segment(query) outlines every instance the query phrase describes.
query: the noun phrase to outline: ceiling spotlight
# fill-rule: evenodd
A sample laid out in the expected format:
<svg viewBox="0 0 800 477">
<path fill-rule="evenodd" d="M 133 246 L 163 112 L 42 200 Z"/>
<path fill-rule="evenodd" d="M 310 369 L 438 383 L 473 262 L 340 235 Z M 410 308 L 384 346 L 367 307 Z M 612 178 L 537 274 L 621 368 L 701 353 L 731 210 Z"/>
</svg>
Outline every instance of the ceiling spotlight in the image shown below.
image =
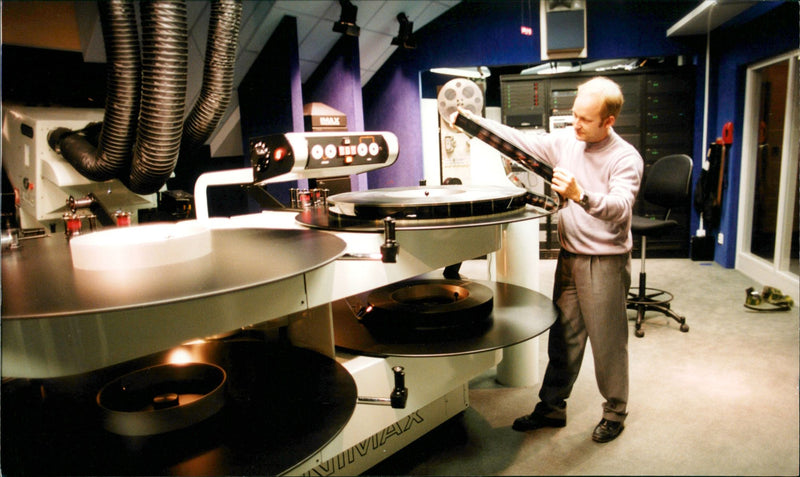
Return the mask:
<svg viewBox="0 0 800 477">
<path fill-rule="evenodd" d="M 340 19 L 333 26 L 333 31 L 335 32 L 342 33 L 348 36 L 358 37 L 360 33 L 360 28 L 356 24 L 357 12 L 358 8 L 352 4 L 350 0 L 339 0 L 341 10 Z"/>
<path fill-rule="evenodd" d="M 417 45 L 416 40 L 413 36 L 413 22 L 409 21 L 409 20 L 405 13 L 402 12 L 397 15 L 397 19 L 399 23 L 399 31 L 398 36 L 392 39 L 391 44 L 399 46 L 405 49 L 416 49 Z"/>
</svg>

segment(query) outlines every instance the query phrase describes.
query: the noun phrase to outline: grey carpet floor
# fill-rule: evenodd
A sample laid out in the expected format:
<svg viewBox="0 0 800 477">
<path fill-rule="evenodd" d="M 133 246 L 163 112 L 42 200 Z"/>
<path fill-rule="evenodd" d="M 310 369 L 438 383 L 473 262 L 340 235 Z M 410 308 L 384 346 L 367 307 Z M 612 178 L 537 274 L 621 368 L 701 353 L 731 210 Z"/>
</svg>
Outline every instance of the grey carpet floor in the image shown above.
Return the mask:
<svg viewBox="0 0 800 477">
<path fill-rule="evenodd" d="M 764 284 L 755 283 L 741 273 L 709 262 L 694 262 L 687 259 L 647 259 L 648 286 L 670 290 L 675 296 L 671 308 L 686 317 L 691 331 L 682 334 L 674 321 L 658 314 L 648 315 L 644 338 L 635 338 L 631 320 L 629 344 L 631 390 L 626 428 L 617 440 L 604 444 L 593 443 L 590 434 L 601 416 L 602 398 L 597 391 L 590 348 L 568 406 L 568 426 L 522 433 L 511 430 L 513 419 L 530 412 L 535 404 L 538 386 L 515 388 L 498 385 L 494 368 L 470 382 L 470 408 L 427 434 L 367 472 L 373 475 L 798 475 L 800 422 L 798 386 L 800 382 L 798 306 L 787 312 L 757 313 L 743 308 L 746 287 L 753 286 L 760 290 Z M 540 292 L 551 297 L 554 260 L 540 261 Z M 469 261 L 462 268 L 463 276 L 484 279 L 484 261 Z M 546 334 L 540 337 L 540 377 L 547 363 Z M 640 261 L 633 260 L 633 283 L 637 282 Z M 782 290 L 798 302 L 798 290 Z"/>
</svg>

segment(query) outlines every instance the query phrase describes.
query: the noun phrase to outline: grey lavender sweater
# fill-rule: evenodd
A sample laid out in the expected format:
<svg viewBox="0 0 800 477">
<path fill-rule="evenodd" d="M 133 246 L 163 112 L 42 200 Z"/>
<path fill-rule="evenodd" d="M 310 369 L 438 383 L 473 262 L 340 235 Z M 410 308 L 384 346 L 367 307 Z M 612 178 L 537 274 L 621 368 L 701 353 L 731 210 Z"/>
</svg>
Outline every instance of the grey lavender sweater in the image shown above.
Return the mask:
<svg viewBox="0 0 800 477">
<path fill-rule="evenodd" d="M 558 228 L 561 245 L 565 250 L 578 254 L 593 255 L 609 255 L 626 253 L 632 249 L 632 238 L 630 228 L 633 205 L 640 186 L 643 170 L 643 161 L 637 150 L 611 129 L 607 138 L 597 143 L 588 143 L 577 140 L 573 134 L 567 132 L 547 135 L 527 135 L 516 129 L 482 118 L 473 118 L 478 122 L 509 137 L 530 154 L 553 166 L 565 169 L 573 173 L 579 185 L 584 189 L 588 202 L 586 209 L 571 201 L 559 211 Z"/>
</svg>

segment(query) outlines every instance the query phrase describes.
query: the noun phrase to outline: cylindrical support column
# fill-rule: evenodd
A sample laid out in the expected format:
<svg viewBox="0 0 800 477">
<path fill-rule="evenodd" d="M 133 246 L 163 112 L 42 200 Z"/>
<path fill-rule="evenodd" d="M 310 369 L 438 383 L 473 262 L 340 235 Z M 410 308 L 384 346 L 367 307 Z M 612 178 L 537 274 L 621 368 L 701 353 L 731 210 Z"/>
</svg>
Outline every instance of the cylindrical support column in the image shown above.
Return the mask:
<svg viewBox="0 0 800 477">
<path fill-rule="evenodd" d="M 534 219 L 508 224 L 503 231 L 501 248 L 495 254 L 493 275 L 495 280 L 539 291 L 539 219 Z M 533 386 L 539 382 L 539 336 L 523 342 L 503 349 L 503 357 L 497 368 L 497 381 L 505 386 L 518 387 Z"/>
</svg>

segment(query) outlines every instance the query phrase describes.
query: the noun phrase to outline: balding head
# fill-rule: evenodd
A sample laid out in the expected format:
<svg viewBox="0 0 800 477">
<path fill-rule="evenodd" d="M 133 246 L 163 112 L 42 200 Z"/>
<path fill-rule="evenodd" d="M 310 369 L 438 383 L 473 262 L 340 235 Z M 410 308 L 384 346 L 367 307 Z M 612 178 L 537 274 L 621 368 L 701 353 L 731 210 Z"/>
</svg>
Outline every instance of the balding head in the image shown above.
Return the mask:
<svg viewBox="0 0 800 477">
<path fill-rule="evenodd" d="M 603 104 L 603 110 L 602 115 L 603 119 L 613 116 L 616 118 L 619 114 L 624 101 L 621 90 L 617 83 L 605 77 L 595 77 L 578 86 L 578 94 L 587 94 L 600 97 Z"/>
</svg>

